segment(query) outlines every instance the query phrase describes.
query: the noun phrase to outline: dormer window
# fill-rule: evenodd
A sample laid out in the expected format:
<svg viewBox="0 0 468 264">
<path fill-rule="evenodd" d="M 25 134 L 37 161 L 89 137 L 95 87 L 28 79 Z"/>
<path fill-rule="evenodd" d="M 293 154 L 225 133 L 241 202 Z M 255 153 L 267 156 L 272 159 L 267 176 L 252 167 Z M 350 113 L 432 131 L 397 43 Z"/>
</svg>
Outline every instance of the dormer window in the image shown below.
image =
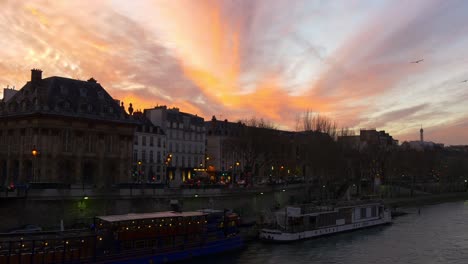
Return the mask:
<svg viewBox="0 0 468 264">
<path fill-rule="evenodd" d="M 104 93 L 102 91 L 98 91 L 97 94 L 99 99 L 104 99 Z"/>
<path fill-rule="evenodd" d="M 80 96 L 82 97 L 86 97 L 87 95 L 87 90 L 86 89 L 82 87 L 81 89 L 80 87 Z"/>
<path fill-rule="evenodd" d="M 67 95 L 68 93 L 68 88 L 66 86 L 62 85 L 60 85 L 60 93 L 63 95 Z"/>
<path fill-rule="evenodd" d="M 88 104 L 87 107 L 88 112 L 92 112 L 93 108 L 91 104 Z"/>
<path fill-rule="evenodd" d="M 28 102 L 25 100 L 24 99 L 21 103 L 21 107 L 23 111 L 29 110 L 28 109 Z"/>
<path fill-rule="evenodd" d="M 109 113 L 113 113 L 114 111 L 113 107 L 109 107 Z"/>
</svg>

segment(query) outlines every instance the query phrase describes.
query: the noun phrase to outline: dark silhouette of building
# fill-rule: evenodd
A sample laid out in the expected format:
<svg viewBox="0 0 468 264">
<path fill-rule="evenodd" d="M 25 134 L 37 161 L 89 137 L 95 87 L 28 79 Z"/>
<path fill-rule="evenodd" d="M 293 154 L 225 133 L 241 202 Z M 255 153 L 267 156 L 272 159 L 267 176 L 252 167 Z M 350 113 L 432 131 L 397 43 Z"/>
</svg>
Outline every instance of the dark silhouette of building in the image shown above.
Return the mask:
<svg viewBox="0 0 468 264">
<path fill-rule="evenodd" d="M 136 125 L 128 116 L 118 102 L 111 97 L 97 81 L 92 78 L 87 81 L 83 81 L 60 77 L 42 78 L 42 71 L 34 68 L 31 72 L 31 80 L 6 102 L 0 102 L 0 185 L 21 185 L 35 182 L 86 185 L 104 187 L 122 181 L 127 182 L 130 175 L 132 156 L 133 135 Z"/>
</svg>

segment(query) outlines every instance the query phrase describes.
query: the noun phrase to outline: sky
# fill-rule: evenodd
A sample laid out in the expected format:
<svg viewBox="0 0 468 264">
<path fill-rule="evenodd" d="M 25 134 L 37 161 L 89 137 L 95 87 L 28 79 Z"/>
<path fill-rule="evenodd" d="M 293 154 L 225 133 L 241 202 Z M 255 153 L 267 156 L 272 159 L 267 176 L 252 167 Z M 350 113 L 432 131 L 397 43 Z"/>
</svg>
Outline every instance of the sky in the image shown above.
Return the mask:
<svg viewBox="0 0 468 264">
<path fill-rule="evenodd" d="M 400 141 L 419 139 L 419 129 L 423 126 L 425 140 L 448 144 L 468 144 L 468 103 L 468 58 L 468 1 L 462 0 L 302 0 L 156 0 L 152 1 L 104 0 L 61 1 L 57 0 L 0 0 L 0 86 L 21 88 L 30 78 L 30 68 L 43 69 L 43 77 L 60 76 L 85 80 L 93 77 L 115 98 L 140 109 L 164 105 L 202 116 L 209 121 L 214 114 L 219 119 L 233 121 L 255 117 L 271 121 L 281 129 L 296 130 L 297 118 L 309 110 L 336 120 L 339 126 L 353 129 L 374 128 L 387 131 Z"/>
</svg>

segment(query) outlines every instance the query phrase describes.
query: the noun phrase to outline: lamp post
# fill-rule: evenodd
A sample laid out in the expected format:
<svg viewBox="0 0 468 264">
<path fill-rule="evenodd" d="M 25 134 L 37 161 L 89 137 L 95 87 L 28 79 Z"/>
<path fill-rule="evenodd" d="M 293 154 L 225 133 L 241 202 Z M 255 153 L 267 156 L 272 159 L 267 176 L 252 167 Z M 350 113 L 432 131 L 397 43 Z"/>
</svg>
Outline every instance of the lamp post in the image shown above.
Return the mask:
<svg viewBox="0 0 468 264">
<path fill-rule="evenodd" d="M 141 183 L 141 168 L 142 162 L 140 159 L 137 163 L 138 165 L 138 169 L 137 167 L 138 171 L 138 180 L 137 178 L 138 183 Z"/>
<path fill-rule="evenodd" d="M 238 173 L 239 175 L 239 170 L 240 162 L 238 161 L 237 160 L 235 164 L 236 166 L 235 172 L 236 171 L 234 179 L 234 183 L 237 183 Z"/>
<path fill-rule="evenodd" d="M 35 182 L 37 181 L 36 176 L 37 178 L 36 171 L 36 164 L 34 163 L 37 163 L 37 157 L 39 153 L 39 151 L 37 150 L 35 145 L 34 145 L 31 151 L 32 157 L 33 155 L 32 166 L 32 181 Z"/>
<path fill-rule="evenodd" d="M 166 175 L 165 177 L 166 185 L 170 184 L 169 183 L 169 179 L 170 181 L 169 177 L 170 173 L 169 168 L 171 164 L 172 156 L 172 154 L 168 154 L 165 161 L 166 169 Z"/>
</svg>

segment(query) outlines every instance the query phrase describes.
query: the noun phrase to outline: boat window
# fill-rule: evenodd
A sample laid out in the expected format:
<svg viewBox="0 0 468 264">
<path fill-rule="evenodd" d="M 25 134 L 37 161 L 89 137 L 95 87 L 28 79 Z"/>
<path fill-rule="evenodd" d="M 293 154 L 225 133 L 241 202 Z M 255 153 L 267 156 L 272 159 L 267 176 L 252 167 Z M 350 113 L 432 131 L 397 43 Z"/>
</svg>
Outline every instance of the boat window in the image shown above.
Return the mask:
<svg viewBox="0 0 468 264">
<path fill-rule="evenodd" d="M 145 242 L 147 241 L 141 240 L 139 241 L 135 241 L 135 248 L 144 248 L 146 243 Z"/>
<path fill-rule="evenodd" d="M 367 216 L 367 208 L 361 208 L 361 218 L 366 218 Z"/>
<path fill-rule="evenodd" d="M 133 244 L 132 241 L 127 241 L 123 242 L 123 249 L 125 250 L 129 250 L 133 248 Z"/>
<path fill-rule="evenodd" d="M 372 217 L 376 217 L 377 213 L 376 206 L 373 206 L 371 211 L 371 215 Z"/>
</svg>

